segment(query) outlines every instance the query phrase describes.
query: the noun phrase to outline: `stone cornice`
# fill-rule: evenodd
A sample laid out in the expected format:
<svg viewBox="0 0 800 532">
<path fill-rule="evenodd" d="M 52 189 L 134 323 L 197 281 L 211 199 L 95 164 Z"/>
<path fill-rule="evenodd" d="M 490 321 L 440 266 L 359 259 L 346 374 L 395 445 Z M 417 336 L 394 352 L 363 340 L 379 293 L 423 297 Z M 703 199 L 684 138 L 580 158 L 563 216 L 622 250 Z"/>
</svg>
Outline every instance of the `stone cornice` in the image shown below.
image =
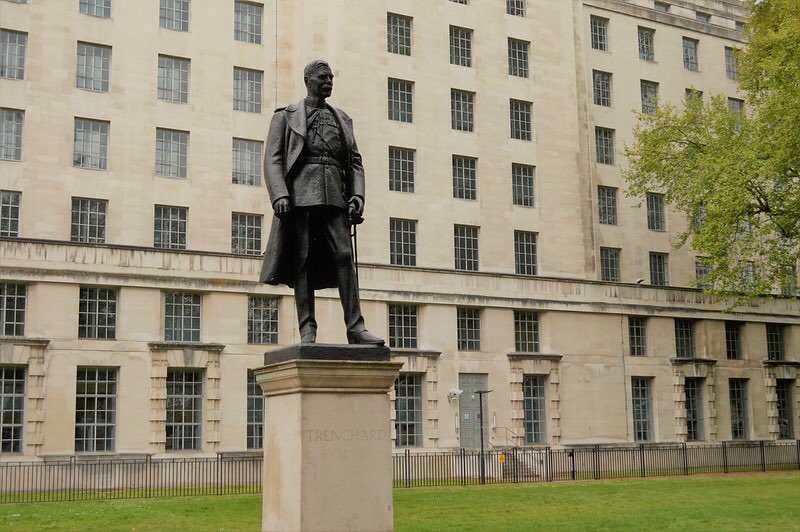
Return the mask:
<svg viewBox="0 0 800 532">
<path fill-rule="evenodd" d="M 436 358 L 440 357 L 441 353 L 440 351 L 430 350 L 426 350 L 403 348 L 390 348 L 390 352 L 391 356 L 397 356 L 414 357 L 416 356 L 428 358 Z"/>
<path fill-rule="evenodd" d="M 551 353 L 537 353 L 515 352 L 510 352 L 506 355 L 509 360 L 536 360 L 558 362 L 563 358 L 563 354 Z"/>
<path fill-rule="evenodd" d="M 670 358 L 670 362 L 674 365 L 679 364 L 695 364 L 710 365 L 714 365 L 718 363 L 718 359 L 704 358 L 694 357 L 690 358 L 686 357 L 673 357 L 675 358 Z"/>
<path fill-rule="evenodd" d="M 214 343 L 192 342 L 164 341 L 155 341 L 153 342 L 148 342 L 148 346 L 152 351 L 171 350 L 183 350 L 188 349 L 195 350 L 199 350 L 219 353 L 225 348 L 225 344 Z"/>
<path fill-rule="evenodd" d="M 789 366 L 790 367 L 800 367 L 800 361 L 788 360 L 775 360 L 763 359 L 762 363 L 764 367 Z"/>
<path fill-rule="evenodd" d="M 50 343 L 50 339 L 44 338 L 18 337 L 16 336 L 0 336 L 0 344 L 5 343 L 9 343 L 14 345 L 27 346 L 31 346 L 45 348 Z"/>
</svg>

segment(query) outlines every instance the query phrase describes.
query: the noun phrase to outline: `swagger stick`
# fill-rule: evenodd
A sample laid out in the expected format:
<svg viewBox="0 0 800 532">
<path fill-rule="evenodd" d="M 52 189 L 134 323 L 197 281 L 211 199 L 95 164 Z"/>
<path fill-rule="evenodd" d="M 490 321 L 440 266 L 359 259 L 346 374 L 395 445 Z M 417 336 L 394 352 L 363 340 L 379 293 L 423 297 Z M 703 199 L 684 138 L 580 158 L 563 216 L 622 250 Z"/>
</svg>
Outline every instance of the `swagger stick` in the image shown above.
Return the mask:
<svg viewBox="0 0 800 532">
<path fill-rule="evenodd" d="M 359 265 L 358 261 L 357 240 L 357 224 L 353 224 L 352 227 L 353 231 L 351 235 L 352 239 L 352 253 L 354 264 L 355 271 L 356 289 L 358 292 L 359 288 Z"/>
</svg>

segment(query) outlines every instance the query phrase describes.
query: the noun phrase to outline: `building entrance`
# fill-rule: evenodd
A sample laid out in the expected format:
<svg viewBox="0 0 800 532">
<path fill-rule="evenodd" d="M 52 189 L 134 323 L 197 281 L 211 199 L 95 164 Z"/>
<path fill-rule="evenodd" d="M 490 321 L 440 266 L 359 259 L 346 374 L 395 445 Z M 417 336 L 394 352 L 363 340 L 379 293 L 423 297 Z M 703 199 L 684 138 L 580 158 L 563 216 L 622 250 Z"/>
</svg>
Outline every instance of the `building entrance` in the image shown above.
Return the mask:
<svg viewBox="0 0 800 532">
<path fill-rule="evenodd" d="M 486 415 L 488 408 L 488 393 L 483 396 L 483 412 L 481 413 L 479 407 L 479 397 L 476 391 L 488 389 L 488 374 L 465 374 L 459 374 L 459 388 L 463 391 L 459 398 L 460 434 L 460 447 L 470 449 L 476 449 L 480 447 L 480 415 L 484 415 L 484 443 L 488 446 L 488 438 L 489 424 Z"/>
</svg>

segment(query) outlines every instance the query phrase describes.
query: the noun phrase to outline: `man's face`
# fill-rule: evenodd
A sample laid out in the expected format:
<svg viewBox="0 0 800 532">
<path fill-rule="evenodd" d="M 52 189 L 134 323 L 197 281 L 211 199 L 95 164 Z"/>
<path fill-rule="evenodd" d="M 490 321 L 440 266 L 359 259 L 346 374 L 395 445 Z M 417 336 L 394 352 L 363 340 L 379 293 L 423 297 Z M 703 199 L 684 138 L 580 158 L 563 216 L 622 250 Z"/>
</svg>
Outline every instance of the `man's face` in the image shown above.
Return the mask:
<svg viewBox="0 0 800 532">
<path fill-rule="evenodd" d="M 310 95 L 319 98 L 327 98 L 331 95 L 333 86 L 333 80 L 334 76 L 330 68 L 326 66 L 321 66 L 315 70 L 307 80 L 306 84 Z"/>
</svg>

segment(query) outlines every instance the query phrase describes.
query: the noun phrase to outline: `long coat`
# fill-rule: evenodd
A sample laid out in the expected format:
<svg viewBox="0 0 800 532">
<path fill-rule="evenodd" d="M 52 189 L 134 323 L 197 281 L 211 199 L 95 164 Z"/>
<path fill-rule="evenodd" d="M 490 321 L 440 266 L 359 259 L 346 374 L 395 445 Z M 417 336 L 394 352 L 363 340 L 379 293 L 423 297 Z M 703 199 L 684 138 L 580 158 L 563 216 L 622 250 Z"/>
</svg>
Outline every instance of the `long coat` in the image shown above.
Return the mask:
<svg viewBox="0 0 800 532">
<path fill-rule="evenodd" d="M 264 173 L 272 205 L 280 198 L 288 198 L 294 208 L 290 185 L 303 163 L 301 155 L 307 138 L 306 111 L 305 100 L 276 110 L 270 124 L 264 159 Z M 285 284 L 293 288 L 295 279 L 294 264 L 294 234 L 290 215 L 282 218 L 274 216 L 261 270 L 260 281 L 272 285 Z M 353 133 L 352 119 L 338 108 L 327 106 L 338 121 L 343 138 L 345 156 L 341 163 L 343 168 L 344 192 L 346 197 L 359 196 L 363 199 L 365 195 L 365 181 L 361 155 L 358 150 Z M 310 281 L 314 289 L 336 287 L 337 283 L 333 276 L 334 269 L 330 267 L 331 262 L 323 257 L 317 257 L 316 267 L 311 264 Z"/>
</svg>

